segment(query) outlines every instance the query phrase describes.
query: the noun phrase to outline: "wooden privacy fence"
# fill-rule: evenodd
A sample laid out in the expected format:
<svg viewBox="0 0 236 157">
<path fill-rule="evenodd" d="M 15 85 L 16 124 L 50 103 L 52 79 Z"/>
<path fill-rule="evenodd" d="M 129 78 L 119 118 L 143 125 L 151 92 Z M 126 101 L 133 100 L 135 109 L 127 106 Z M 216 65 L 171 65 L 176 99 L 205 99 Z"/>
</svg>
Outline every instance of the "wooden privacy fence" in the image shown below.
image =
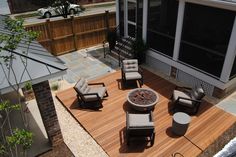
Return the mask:
<svg viewBox="0 0 236 157">
<path fill-rule="evenodd" d="M 87 16 L 75 17 L 71 16 L 70 18 L 52 21 L 46 19 L 46 22 L 29 25 L 25 26 L 27 30 L 31 30 L 40 32 L 40 35 L 37 40 L 50 52 L 55 55 L 59 55 L 63 54 L 80 49 L 89 47 L 100 44 L 105 40 L 106 35 L 107 27 L 113 28 L 116 26 L 115 21 L 115 12 L 107 14 L 107 13 L 96 14 Z"/>
</svg>

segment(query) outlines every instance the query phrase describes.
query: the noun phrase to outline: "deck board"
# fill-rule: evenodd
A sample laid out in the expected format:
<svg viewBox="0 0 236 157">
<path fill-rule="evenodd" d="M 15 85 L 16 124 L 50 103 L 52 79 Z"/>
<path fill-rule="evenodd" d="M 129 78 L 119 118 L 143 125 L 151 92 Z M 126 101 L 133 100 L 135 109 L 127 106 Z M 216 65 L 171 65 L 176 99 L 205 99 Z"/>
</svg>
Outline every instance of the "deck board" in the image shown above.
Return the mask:
<svg viewBox="0 0 236 157">
<path fill-rule="evenodd" d="M 126 101 L 127 92 L 132 89 L 122 89 L 120 77 L 120 71 L 116 72 L 94 81 L 95 82 L 104 82 L 108 90 L 109 97 L 103 101 L 103 108 L 99 111 L 84 110 L 79 108 L 77 104 L 76 92 L 71 88 L 61 92 L 57 93 L 57 97 L 68 110 L 82 125 L 105 151 L 106 151 L 109 156 L 156 156 L 169 156 L 173 153 L 179 152 L 185 156 L 197 156 L 218 138 L 222 134 L 236 122 L 236 118 L 230 114 L 229 114 L 209 103 L 204 101 L 200 108 L 200 110 L 198 114 L 192 117 L 189 128 L 185 136 L 179 137 L 173 135 L 171 131 L 172 119 L 172 114 L 169 110 L 171 103 L 169 103 L 169 99 L 175 86 L 162 78 L 144 69 L 144 84 L 143 88 L 151 88 L 159 93 L 159 101 L 153 113 L 156 135 L 154 147 L 149 147 L 143 142 L 136 141 L 128 147 L 125 143 L 125 131 L 126 119 L 125 112 L 129 107 Z"/>
</svg>

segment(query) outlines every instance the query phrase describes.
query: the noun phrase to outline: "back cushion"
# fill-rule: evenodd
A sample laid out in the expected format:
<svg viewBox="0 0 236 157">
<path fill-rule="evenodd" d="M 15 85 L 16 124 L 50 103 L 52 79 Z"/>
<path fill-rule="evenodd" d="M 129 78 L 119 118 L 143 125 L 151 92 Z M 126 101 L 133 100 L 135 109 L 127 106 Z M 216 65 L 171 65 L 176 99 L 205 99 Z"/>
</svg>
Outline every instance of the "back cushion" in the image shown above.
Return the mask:
<svg viewBox="0 0 236 157">
<path fill-rule="evenodd" d="M 198 88 L 193 88 L 192 92 L 191 93 L 191 97 L 197 100 L 199 100 L 203 98 L 205 96 L 204 91 L 201 87 L 196 87 Z"/>
<path fill-rule="evenodd" d="M 123 60 L 123 66 L 124 72 L 137 72 L 138 70 L 138 60 L 137 59 L 134 59 L 130 60 Z"/>
<path fill-rule="evenodd" d="M 88 85 L 85 79 L 84 78 L 80 78 L 78 82 L 76 83 L 75 87 L 81 94 L 85 94 L 88 93 L 89 89 Z"/>
</svg>

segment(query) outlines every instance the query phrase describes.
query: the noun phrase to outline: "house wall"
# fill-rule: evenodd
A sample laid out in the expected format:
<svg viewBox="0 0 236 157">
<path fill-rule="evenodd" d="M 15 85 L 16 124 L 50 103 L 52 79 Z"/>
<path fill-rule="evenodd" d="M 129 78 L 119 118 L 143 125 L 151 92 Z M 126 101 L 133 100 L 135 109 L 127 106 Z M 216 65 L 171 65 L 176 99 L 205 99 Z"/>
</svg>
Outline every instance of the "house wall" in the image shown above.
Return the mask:
<svg viewBox="0 0 236 157">
<path fill-rule="evenodd" d="M 48 81 L 45 81 L 40 83 L 32 85 L 35 95 L 38 107 L 39 107 L 39 110 L 42 117 L 43 123 L 47 133 L 47 135 L 52 146 L 56 146 L 61 144 L 63 143 L 63 139 L 60 127 L 58 120 L 57 115 L 54 104 L 53 99 L 51 92 L 50 86 Z"/>
<path fill-rule="evenodd" d="M 147 53 L 146 64 L 169 76 L 174 77 L 178 81 L 182 82 L 191 86 L 203 85 L 208 95 L 219 97 L 222 97 L 234 91 L 235 87 L 235 81 L 232 77 L 231 69 L 235 70 L 236 64 L 234 63 L 236 52 L 236 22 L 235 18 L 236 12 L 236 3 L 228 3 L 220 1 L 202 0 L 179 0 L 177 6 L 178 4 L 177 18 L 175 30 L 175 35 L 172 29 L 170 33 L 164 29 L 162 30 L 163 18 L 160 19 L 160 26 L 156 22 L 154 27 L 150 27 L 149 22 L 144 20 L 150 18 L 145 12 L 145 8 L 144 6 L 143 17 L 143 38 L 149 45 L 149 40 L 153 46 L 161 45 L 160 51 L 159 50 L 149 49 Z M 195 6 L 211 13 L 209 16 L 215 16 L 214 19 L 208 18 L 208 19 L 202 16 L 203 22 L 212 24 L 213 22 L 217 23 L 216 27 L 209 27 L 204 36 L 199 36 L 204 38 L 204 40 L 208 41 L 210 36 L 217 48 L 215 47 L 216 51 L 212 51 L 206 47 L 212 45 L 207 45 L 203 42 L 203 46 L 192 43 L 188 41 L 182 41 L 190 34 L 186 34 L 186 26 L 185 11 L 194 12 L 190 8 L 191 6 Z M 188 64 L 186 59 L 183 58 L 183 43 L 187 44 L 206 52 L 219 55 L 218 52 L 222 53 L 223 57 L 220 57 L 223 61 L 211 63 L 205 59 L 205 63 L 209 64 L 209 66 L 202 67 L 197 64 L 201 64 L 202 60 L 195 60 L 196 58 L 190 55 L 195 64 Z M 152 31 L 156 31 L 163 37 L 150 39 L 147 30 L 151 28 Z M 171 43 L 174 47 L 171 51 L 163 53 L 162 50 L 169 49 L 167 45 Z M 170 42 L 170 43 L 166 43 L 162 38 L 174 38 L 174 44 Z M 220 37 L 224 37 L 230 41 L 223 40 L 223 45 L 217 45 L 216 43 L 222 41 Z M 192 35 L 198 36 L 194 29 L 190 27 L 189 30 Z M 154 18 L 164 12 L 161 9 L 160 12 L 151 17 Z M 225 19 L 226 21 L 222 21 L 223 17 L 229 14 Z M 221 20 L 220 22 L 216 20 L 219 15 Z M 215 73 L 214 68 L 220 69 Z M 168 13 L 168 17 L 175 18 Z M 215 29 L 223 29 L 228 29 L 216 31 Z M 197 20 L 196 18 L 192 18 L 191 21 Z M 221 22 L 224 26 L 219 27 Z M 187 52 L 192 53 L 192 51 L 184 51 Z M 196 51 L 195 55 L 200 52 Z M 153 14 L 152 10 L 149 14 Z M 227 28 L 226 24 L 230 24 Z M 216 32 L 219 34 L 211 34 Z M 214 13 L 218 14 L 216 17 Z M 146 9 L 150 9 L 147 6 Z M 219 36 L 220 32 L 222 36 Z M 190 15 L 196 15 L 192 14 L 187 14 Z M 200 29 L 196 27 L 195 29 Z M 124 18 L 125 21 L 127 18 Z M 157 30 L 156 27 L 159 27 Z M 124 0 L 125 4 L 126 0 Z"/>
</svg>

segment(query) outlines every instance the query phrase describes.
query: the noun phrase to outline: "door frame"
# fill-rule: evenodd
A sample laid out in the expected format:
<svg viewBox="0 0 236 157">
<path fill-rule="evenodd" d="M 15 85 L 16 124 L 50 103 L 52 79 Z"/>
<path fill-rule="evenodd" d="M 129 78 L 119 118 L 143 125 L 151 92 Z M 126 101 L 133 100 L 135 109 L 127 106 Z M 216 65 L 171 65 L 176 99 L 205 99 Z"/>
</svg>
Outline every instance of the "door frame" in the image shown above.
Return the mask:
<svg viewBox="0 0 236 157">
<path fill-rule="evenodd" d="M 134 25 L 136 30 L 137 22 L 137 0 L 125 0 L 124 7 L 125 5 L 124 10 L 124 17 L 125 15 L 124 20 L 125 18 L 124 25 L 124 35 L 125 37 L 129 37 L 128 32 L 128 24 Z M 129 21 L 128 18 L 128 2 L 135 3 L 135 22 Z"/>
</svg>

